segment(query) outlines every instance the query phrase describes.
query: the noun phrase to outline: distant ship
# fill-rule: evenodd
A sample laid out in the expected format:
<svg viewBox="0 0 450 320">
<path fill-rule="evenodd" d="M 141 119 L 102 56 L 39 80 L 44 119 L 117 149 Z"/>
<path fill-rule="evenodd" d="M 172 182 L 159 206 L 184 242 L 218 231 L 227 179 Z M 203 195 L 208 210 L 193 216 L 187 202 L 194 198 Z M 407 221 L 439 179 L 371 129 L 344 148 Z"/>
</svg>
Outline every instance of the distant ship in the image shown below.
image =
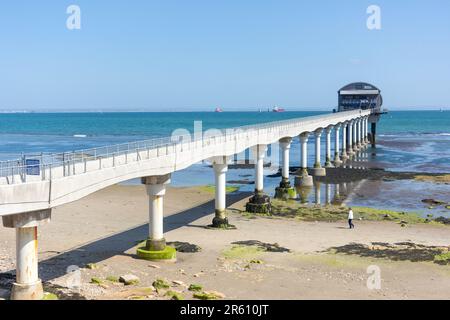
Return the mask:
<svg viewBox="0 0 450 320">
<path fill-rule="evenodd" d="M 216 113 L 220 113 L 224 111 L 219 107 L 218 106 L 215 110 Z"/>
<path fill-rule="evenodd" d="M 277 113 L 284 112 L 285 112 L 285 109 L 277 107 L 276 105 L 272 110 L 272 111 Z"/>
</svg>

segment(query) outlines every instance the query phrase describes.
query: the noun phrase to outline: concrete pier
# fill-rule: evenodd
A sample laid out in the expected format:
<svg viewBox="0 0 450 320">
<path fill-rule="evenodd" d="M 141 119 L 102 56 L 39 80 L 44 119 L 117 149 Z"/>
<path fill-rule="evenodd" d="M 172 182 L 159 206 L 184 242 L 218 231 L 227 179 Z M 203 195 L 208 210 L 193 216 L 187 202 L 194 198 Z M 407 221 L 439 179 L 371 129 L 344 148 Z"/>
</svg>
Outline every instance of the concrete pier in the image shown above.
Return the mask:
<svg viewBox="0 0 450 320">
<path fill-rule="evenodd" d="M 298 176 L 295 177 L 295 186 L 298 187 L 312 187 L 313 185 L 313 180 L 312 176 L 310 176 L 308 172 L 307 157 L 307 145 L 309 138 L 309 133 L 303 133 L 300 135 L 301 149 L 301 171 Z"/>
<path fill-rule="evenodd" d="M 271 207 L 270 198 L 268 195 L 264 194 L 264 181 L 263 183 L 264 175 L 264 162 L 265 154 L 267 150 L 267 145 L 258 145 L 253 148 L 253 153 L 255 157 L 255 193 L 253 197 L 249 201 L 246 205 L 246 211 L 252 213 L 270 213 L 272 209 Z"/>
<path fill-rule="evenodd" d="M 315 160 L 314 167 L 312 171 L 313 176 L 325 176 L 326 174 L 326 169 L 321 166 L 321 138 L 323 130 L 324 129 L 319 129 L 314 132 L 315 138 Z"/>
<path fill-rule="evenodd" d="M 175 249 L 166 245 L 166 241 L 164 237 L 163 224 L 164 217 L 163 202 L 164 196 L 166 192 L 166 185 L 170 183 L 171 174 L 160 176 L 154 176 L 142 178 L 142 183 L 146 186 L 147 194 L 149 198 L 149 236 L 144 246 L 138 248 L 137 253 L 138 257 L 148 260 L 165 260 L 174 261 L 176 258 L 176 253 Z"/>
<path fill-rule="evenodd" d="M 332 168 L 334 167 L 331 160 L 331 133 L 334 127 L 330 126 L 325 129 L 326 131 L 326 155 L 325 168 Z M 337 146 L 337 151 L 339 147 L 340 146 Z"/>
<path fill-rule="evenodd" d="M 41 300 L 44 294 L 43 289 L 42 282 L 39 278 L 38 273 L 38 227 L 50 221 L 51 217 L 51 209 L 45 210 L 7 216 L 3 216 L 3 226 L 9 228 L 16 228 L 16 280 L 13 284 L 11 294 L 11 300 Z"/>
<path fill-rule="evenodd" d="M 282 159 L 281 158 L 282 164 L 282 181 L 280 182 L 280 186 L 276 188 L 275 193 L 275 198 L 280 199 L 286 200 L 288 199 L 292 199 L 296 197 L 296 193 L 295 189 L 291 186 L 289 178 L 290 153 L 292 139 L 293 138 L 285 138 L 280 140 L 280 144 Z"/>
<path fill-rule="evenodd" d="M 283 159 L 282 180 L 280 186 L 289 189 L 289 151 L 292 138 L 300 136 L 301 148 L 301 169 L 294 181 L 302 201 L 306 201 L 307 197 L 313 186 L 313 179 L 308 173 L 307 143 L 310 133 L 316 132 L 316 174 L 325 168 L 319 167 L 321 163 L 320 150 L 320 132 L 327 127 L 326 166 L 331 158 L 329 129 L 335 127 L 335 163 L 348 157 L 347 151 L 354 155 L 353 146 L 356 140 L 354 125 L 354 120 L 362 118 L 365 122 L 363 138 L 368 136 L 368 122 L 372 125 L 371 141 L 375 147 L 376 124 L 381 115 L 380 110 L 362 110 L 358 109 L 327 114 L 319 116 L 285 120 L 220 131 L 216 137 L 204 136 L 196 140 L 182 139 L 175 141 L 170 137 L 159 139 L 135 142 L 125 145 L 96 148 L 68 154 L 50 154 L 34 161 L 38 164 L 31 166 L 23 166 L 23 159 L 3 162 L 0 171 L 0 213 L 5 227 L 16 229 L 17 252 L 17 277 L 12 294 L 12 299 L 41 299 L 43 294 L 42 284 L 38 276 L 37 247 L 37 232 L 40 225 L 49 221 L 52 209 L 75 201 L 113 185 L 133 179 L 141 179 L 146 186 L 149 202 L 149 233 L 147 241 L 139 246 L 137 255 L 143 259 L 156 260 L 176 260 L 176 251 L 165 244 L 163 223 L 164 217 L 163 205 L 166 186 L 170 181 L 171 174 L 203 161 L 217 157 L 222 159 L 245 153 L 252 147 L 255 152 L 255 194 L 247 205 L 247 210 L 251 212 L 267 213 L 271 211 L 270 199 L 263 191 L 263 161 L 267 146 L 281 139 Z M 216 185 L 215 222 L 226 223 L 226 180 L 227 162 L 213 164 Z M 339 158 L 339 128 L 342 123 L 342 153 Z M 342 95 L 351 94 L 345 90 Z"/>
</svg>

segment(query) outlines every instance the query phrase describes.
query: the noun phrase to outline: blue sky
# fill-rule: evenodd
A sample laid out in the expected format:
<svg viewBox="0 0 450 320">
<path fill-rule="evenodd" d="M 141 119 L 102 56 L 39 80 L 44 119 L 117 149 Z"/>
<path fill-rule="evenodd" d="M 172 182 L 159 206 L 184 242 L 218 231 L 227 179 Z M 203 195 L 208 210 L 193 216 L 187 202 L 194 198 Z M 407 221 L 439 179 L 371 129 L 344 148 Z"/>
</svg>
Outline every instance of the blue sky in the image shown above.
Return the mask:
<svg viewBox="0 0 450 320">
<path fill-rule="evenodd" d="M 293 110 L 328 110 L 336 106 L 338 88 L 356 80 L 371 82 L 382 89 L 386 107 L 390 109 L 406 109 L 426 107 L 450 107 L 450 2 L 446 0 L 415 1 L 401 0 L 293 1 L 275 0 L 163 0 L 121 1 L 85 0 L 23 1 L 19 0 L 0 3 L 0 110 L 140 110 L 169 111 L 210 110 L 217 106 L 230 110 L 245 110 L 277 105 Z M 382 30 L 371 31 L 366 28 L 366 8 L 372 4 L 380 5 L 382 12 Z M 66 27 L 66 8 L 72 4 L 80 5 L 82 29 L 70 31 Z"/>
</svg>

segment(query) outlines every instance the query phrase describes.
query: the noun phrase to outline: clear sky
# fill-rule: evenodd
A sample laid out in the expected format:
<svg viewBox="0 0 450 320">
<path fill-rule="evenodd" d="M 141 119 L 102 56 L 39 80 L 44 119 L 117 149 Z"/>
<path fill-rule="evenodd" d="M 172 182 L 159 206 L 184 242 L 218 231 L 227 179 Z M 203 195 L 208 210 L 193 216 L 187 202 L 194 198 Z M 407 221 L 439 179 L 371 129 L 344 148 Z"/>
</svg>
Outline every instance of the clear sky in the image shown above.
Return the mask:
<svg viewBox="0 0 450 320">
<path fill-rule="evenodd" d="M 16 0 L 0 3 L 0 110 L 139 110 L 170 111 L 212 109 L 218 105 L 227 110 L 246 110 L 277 105 L 293 110 L 329 110 L 337 105 L 337 90 L 349 82 L 364 81 L 373 83 L 383 91 L 385 106 L 390 109 L 406 109 L 426 107 L 450 107 L 450 0 L 379 0 L 313 1 L 291 0 L 116 0 L 28 1 Z M 366 27 L 367 7 L 376 3 L 381 9 L 382 30 L 370 30 Z M 71 3 L 81 7 L 81 30 L 68 30 L 66 9 Z"/>
</svg>

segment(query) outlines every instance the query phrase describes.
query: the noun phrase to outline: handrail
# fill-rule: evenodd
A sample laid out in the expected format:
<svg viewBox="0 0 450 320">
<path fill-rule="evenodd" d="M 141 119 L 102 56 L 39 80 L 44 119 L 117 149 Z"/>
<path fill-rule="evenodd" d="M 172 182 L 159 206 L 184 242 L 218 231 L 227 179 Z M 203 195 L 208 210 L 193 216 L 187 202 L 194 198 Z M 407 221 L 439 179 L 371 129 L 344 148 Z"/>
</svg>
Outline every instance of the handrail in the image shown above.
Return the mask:
<svg viewBox="0 0 450 320">
<path fill-rule="evenodd" d="M 51 179 L 51 174 L 52 168 L 59 167 L 63 167 L 64 175 L 66 174 L 66 167 L 75 169 L 76 164 L 113 157 L 113 159 L 119 156 L 124 155 L 157 149 L 163 147 L 177 146 L 184 143 L 186 138 L 191 142 L 196 142 L 204 140 L 203 133 L 201 137 L 193 140 L 191 135 L 177 136 L 179 141 L 173 141 L 173 137 L 164 137 L 146 140 L 93 148 L 87 149 L 83 149 L 70 152 L 52 153 L 43 153 L 31 156 L 40 158 L 39 165 L 26 165 L 25 160 L 30 156 L 22 155 L 21 159 L 4 161 L 0 161 L 0 178 L 6 178 L 9 184 L 15 184 L 15 176 L 20 176 L 22 182 L 26 182 L 27 170 L 38 167 L 43 180 Z M 270 122 L 236 127 L 231 128 L 217 129 L 224 134 L 229 130 L 239 131 L 249 131 L 290 126 L 294 125 L 297 126 L 302 123 L 307 123 L 309 124 L 335 118 L 338 116 L 344 116 L 347 114 L 361 114 L 363 110 L 353 110 L 343 112 L 311 116 Z M 50 169 L 49 176 L 46 176 L 46 169 Z"/>
</svg>

